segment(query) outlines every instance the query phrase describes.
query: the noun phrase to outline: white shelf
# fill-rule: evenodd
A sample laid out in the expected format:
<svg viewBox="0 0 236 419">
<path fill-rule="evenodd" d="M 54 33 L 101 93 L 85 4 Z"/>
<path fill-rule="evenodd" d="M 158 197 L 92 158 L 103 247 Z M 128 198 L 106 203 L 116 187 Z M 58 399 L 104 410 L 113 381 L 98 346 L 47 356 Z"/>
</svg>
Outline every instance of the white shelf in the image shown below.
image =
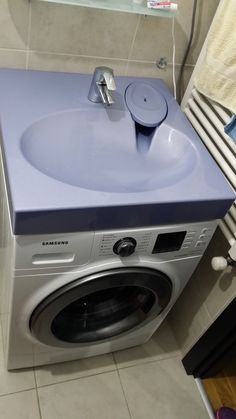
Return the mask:
<svg viewBox="0 0 236 419">
<path fill-rule="evenodd" d="M 32 0 L 34 1 L 38 1 L 52 3 L 68 5 L 87 7 L 115 11 L 133 13 L 147 15 L 157 16 L 162 17 L 169 18 L 173 17 L 176 13 L 176 11 L 162 10 L 158 10 L 147 8 L 146 4 L 139 4 L 135 3 L 131 0 Z"/>
</svg>

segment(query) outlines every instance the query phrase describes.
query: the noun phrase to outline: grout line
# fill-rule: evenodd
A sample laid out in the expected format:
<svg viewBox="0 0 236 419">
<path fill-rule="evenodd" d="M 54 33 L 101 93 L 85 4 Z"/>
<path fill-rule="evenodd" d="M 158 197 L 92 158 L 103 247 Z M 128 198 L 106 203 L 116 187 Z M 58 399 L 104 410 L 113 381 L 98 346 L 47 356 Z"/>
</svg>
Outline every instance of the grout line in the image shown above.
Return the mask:
<svg viewBox="0 0 236 419">
<path fill-rule="evenodd" d="M 69 382 L 83 379 L 104 374 L 121 370 L 131 368 L 136 366 L 149 364 L 152 363 L 159 362 L 170 359 L 181 358 L 180 354 L 164 358 L 153 360 L 141 362 L 131 365 L 119 367 L 115 360 L 113 353 L 112 354 L 114 362 L 114 368 L 108 370 L 95 373 L 93 373 L 79 377 L 64 379 L 62 379 L 62 381 L 40 385 L 37 384 L 36 375 L 35 373 L 36 387 L 36 388 L 49 387 L 51 386 Z M 50 365 L 51 364 L 47 365 L 50 366 Z"/>
<path fill-rule="evenodd" d="M 21 390 L 16 391 L 3 394 L 0 394 L 0 400 L 3 396 L 4 397 L 11 395 L 22 393 L 34 390 L 36 390 L 36 388 L 34 387 L 30 388 L 29 388 Z"/>
<path fill-rule="evenodd" d="M 30 52 L 39 54 L 40 55 L 52 55 L 66 57 L 72 57 L 83 58 L 96 59 L 105 60 L 120 61 L 127 62 L 127 61 L 140 63 L 155 64 L 156 62 L 157 61 L 142 60 L 134 59 L 136 60 L 124 58 L 110 57 L 93 56 L 87 55 L 74 54 L 70 53 L 65 53 L 50 51 L 44 50 L 46 51 L 38 50 L 30 50 Z M 185 66 L 195 67 L 195 65 L 193 64 L 188 64 Z M 176 63 L 177 66 L 181 66 L 181 63 Z M 166 63 L 170 65 L 173 63 L 171 62 Z M 21 50 L 24 51 L 26 50 Z"/>
<path fill-rule="evenodd" d="M 120 371 L 118 370 L 117 369 L 118 376 L 120 383 L 122 391 L 125 401 L 127 409 L 129 413 L 130 419 L 132 419 L 132 415 L 130 409 L 127 398 L 126 397 L 125 391 L 123 385 L 122 380 L 120 375 Z"/>
<path fill-rule="evenodd" d="M 31 34 L 32 16 L 32 5 L 30 1 L 29 4 L 29 20 L 28 27 L 27 42 L 26 59 L 26 69 L 27 71 L 29 67 L 29 63 L 30 47 L 30 38 Z"/>
<path fill-rule="evenodd" d="M 10 52 L 22 52 L 26 53 L 27 50 L 26 49 L 10 48 L 0 47 L 0 53 L 1 51 L 3 52 L 7 52 L 5 51 Z"/>
<path fill-rule="evenodd" d="M 32 370 L 34 375 L 35 387 L 36 389 L 37 385 L 36 374 L 35 367 L 33 367 Z"/>
<path fill-rule="evenodd" d="M 117 363 L 115 362 L 114 368 L 106 371 L 103 371 L 86 375 L 79 377 L 72 378 L 66 379 L 62 379 L 62 381 L 51 383 L 40 385 L 36 384 L 37 388 L 48 387 L 55 385 L 59 385 L 60 384 L 78 380 L 91 377 L 100 375 L 117 371 L 130 368 L 141 365 L 164 361 L 164 360 L 171 359 L 180 358 L 180 354 L 167 358 L 165 358 L 153 360 L 142 362 L 132 365 L 130 365 L 122 367 L 118 367 Z M 112 355 L 113 357 L 113 352 Z"/>
<path fill-rule="evenodd" d="M 77 57 L 84 58 L 97 59 L 106 60 L 123 61 L 127 61 L 127 58 L 110 57 L 102 56 L 96 56 L 84 55 L 69 53 L 58 52 L 45 50 L 33 50 L 33 49 L 29 51 L 35 53 L 37 53 L 43 55 L 52 55 L 70 57 Z"/>
<path fill-rule="evenodd" d="M 121 387 L 125 402 L 130 418 L 131 419 L 132 419 L 131 411 L 130 410 L 127 399 L 125 393 L 122 382 L 120 375 L 119 367 L 117 361 L 116 363 L 116 359 L 114 353 L 112 353 L 113 359 L 117 369 L 118 378 L 120 383 Z"/>
<path fill-rule="evenodd" d="M 40 419 L 42 419 L 42 414 L 40 402 L 39 397 L 38 390 L 36 387 L 36 395 L 38 406 Z"/>
<path fill-rule="evenodd" d="M 206 302 L 205 304 L 205 300 L 202 305 L 204 306 L 206 313 L 208 316 L 211 323 L 210 322 L 209 328 L 211 325 L 214 321 L 214 320 L 211 315 L 209 311 Z"/>
<path fill-rule="evenodd" d="M 126 62 L 128 66 L 128 62 L 135 63 L 156 64 L 156 61 L 140 60 L 136 59 L 136 60 L 124 58 L 110 57 L 91 56 L 87 55 L 81 55 L 68 53 L 64 53 L 49 51 L 45 50 L 45 51 L 26 49 L 10 48 L 0 47 L 0 52 L 21 52 L 25 53 L 29 56 L 29 53 L 35 53 L 41 55 L 48 55 L 66 57 L 84 58 L 100 60 L 106 60 Z M 186 64 L 186 67 L 195 67 L 195 64 Z M 167 65 L 170 66 L 172 65 L 172 62 L 167 62 Z M 177 63 L 174 65 L 178 66 L 176 67 L 181 66 L 181 63 Z"/>
<path fill-rule="evenodd" d="M 35 367 L 33 370 L 35 383 L 35 387 L 33 387 L 3 394 L 0 394 L 0 398 L 3 397 L 28 391 L 36 390 L 37 394 L 37 398 L 38 396 L 38 389 L 46 387 L 50 387 L 52 386 L 79 380 L 91 377 L 114 372 L 118 372 L 118 374 L 120 370 L 127 369 L 141 365 L 145 365 L 147 364 L 159 362 L 170 359 L 180 358 L 180 355 L 171 356 L 171 357 L 153 360 L 142 362 L 135 364 L 122 367 L 118 367 L 118 365 L 115 360 L 113 353 L 112 352 L 112 356 L 115 362 L 114 363 L 114 368 L 106 371 L 103 371 L 96 373 L 79 377 L 68 379 L 57 382 L 41 385 L 37 384 Z"/>
<path fill-rule="evenodd" d="M 152 363 L 161 362 L 167 360 L 179 358 L 181 358 L 181 354 L 179 353 L 180 354 L 173 355 L 169 357 L 165 357 L 158 359 L 153 359 L 148 361 L 138 362 L 134 364 L 125 366 L 117 366 L 117 369 L 120 370 L 126 369 L 134 367 L 141 365 L 151 364 Z"/>
<path fill-rule="evenodd" d="M 130 58 L 132 55 L 133 50 L 136 37 L 140 23 L 141 19 L 141 15 L 138 16 L 138 17 L 136 26 L 133 37 L 130 48 L 128 56 L 126 65 L 125 70 L 125 75 L 127 75 L 128 69 Z"/>
<path fill-rule="evenodd" d="M 128 55 L 128 59 L 129 61 L 132 54 L 133 50 L 136 37 L 140 23 L 141 19 L 141 15 L 139 15 L 138 18 L 134 33 L 134 35 L 131 43 L 130 50 Z"/>
<path fill-rule="evenodd" d="M 89 375 L 84 375 L 84 376 L 67 379 L 63 379 L 62 381 L 40 385 L 37 385 L 37 389 L 46 387 L 50 387 L 52 386 L 61 384 L 84 379 L 92 377 L 117 371 L 117 369 L 115 366 L 114 369 L 112 369 L 105 371 L 100 372 L 91 374 Z M 51 365 L 46 365 L 49 366 Z"/>
<path fill-rule="evenodd" d="M 33 368 L 34 375 L 36 388 L 36 395 L 38 406 L 40 419 L 42 419 L 42 415 L 40 401 L 38 391 L 37 385 L 36 374 L 35 368 Z"/>
<path fill-rule="evenodd" d="M 113 361 L 116 367 L 116 370 L 120 369 L 118 367 L 118 363 L 117 365 L 116 359 L 114 353 L 114 352 L 111 353 L 113 360 Z"/>
<path fill-rule="evenodd" d="M 230 303 L 234 300 L 235 296 L 235 294 L 232 294 L 230 298 L 228 298 L 220 309 L 218 309 L 214 315 L 214 317 L 208 310 L 207 308 L 207 310 L 210 316 L 212 323 L 208 326 L 209 328 L 211 324 L 220 316 Z"/>
</svg>

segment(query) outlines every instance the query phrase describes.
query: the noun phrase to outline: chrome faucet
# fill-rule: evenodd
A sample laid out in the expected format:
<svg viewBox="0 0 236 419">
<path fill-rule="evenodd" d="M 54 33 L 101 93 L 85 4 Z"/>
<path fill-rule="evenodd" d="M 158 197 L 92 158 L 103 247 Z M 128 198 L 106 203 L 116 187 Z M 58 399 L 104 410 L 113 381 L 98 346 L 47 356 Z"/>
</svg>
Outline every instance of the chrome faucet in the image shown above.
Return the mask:
<svg viewBox="0 0 236 419">
<path fill-rule="evenodd" d="M 94 71 L 93 77 L 88 96 L 89 100 L 96 103 L 102 102 L 104 104 L 108 106 L 113 105 L 114 101 L 111 94 L 111 91 L 115 91 L 116 89 L 114 78 L 114 74 L 112 69 L 108 67 L 96 67 Z"/>
</svg>

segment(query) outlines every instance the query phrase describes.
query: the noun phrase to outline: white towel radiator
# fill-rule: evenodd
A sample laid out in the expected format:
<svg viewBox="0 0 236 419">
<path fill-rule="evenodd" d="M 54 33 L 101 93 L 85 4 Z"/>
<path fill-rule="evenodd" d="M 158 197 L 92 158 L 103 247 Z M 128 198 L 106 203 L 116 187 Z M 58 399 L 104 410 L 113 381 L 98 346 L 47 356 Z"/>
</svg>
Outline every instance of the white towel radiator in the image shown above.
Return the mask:
<svg viewBox="0 0 236 419">
<path fill-rule="evenodd" d="M 219 104 L 207 98 L 198 92 L 194 85 L 194 80 L 206 56 L 207 37 L 199 56 L 192 75 L 181 104 L 182 109 L 217 163 L 236 192 L 236 145 L 232 139 L 224 132 L 224 127 L 230 120 L 232 116 L 231 112 L 223 107 Z M 236 263 L 236 200 L 222 221 L 220 221 L 220 227 L 230 246 L 229 255 L 233 255 Z M 221 8 L 224 7 L 223 1 L 220 1 L 216 14 L 220 12 Z"/>
<path fill-rule="evenodd" d="M 217 103 L 205 97 L 197 91 L 193 83 L 193 78 L 192 78 L 182 103 L 182 108 L 191 123 L 199 135 L 205 145 L 219 166 L 236 192 L 236 144 L 224 131 L 224 126 L 230 121 L 232 114 L 227 110 Z M 236 262 L 236 200 L 222 221 L 220 221 L 220 227 L 230 246 L 229 254 Z"/>
<path fill-rule="evenodd" d="M 232 139 L 228 135 L 224 133 L 224 126 L 231 120 L 231 114 L 219 105 L 205 97 L 194 88 L 193 88 L 188 100 L 183 110 L 209 151 L 224 173 L 226 177 L 236 191 L 236 145 Z M 220 226 L 224 234 L 230 245 L 234 244 L 236 240 L 236 200 L 224 219 L 220 222 Z"/>
</svg>

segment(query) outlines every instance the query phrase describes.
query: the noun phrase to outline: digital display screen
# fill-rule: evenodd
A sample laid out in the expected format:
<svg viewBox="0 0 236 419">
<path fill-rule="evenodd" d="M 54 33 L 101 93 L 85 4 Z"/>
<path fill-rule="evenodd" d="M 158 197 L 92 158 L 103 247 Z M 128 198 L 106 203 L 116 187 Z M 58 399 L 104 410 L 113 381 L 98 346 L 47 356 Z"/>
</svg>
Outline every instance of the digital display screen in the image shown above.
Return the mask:
<svg viewBox="0 0 236 419">
<path fill-rule="evenodd" d="M 177 232 L 169 233 L 159 234 L 156 241 L 152 252 L 153 254 L 158 253 L 162 253 L 176 251 L 180 249 L 186 235 L 186 231 L 182 231 L 184 232 Z"/>
</svg>

